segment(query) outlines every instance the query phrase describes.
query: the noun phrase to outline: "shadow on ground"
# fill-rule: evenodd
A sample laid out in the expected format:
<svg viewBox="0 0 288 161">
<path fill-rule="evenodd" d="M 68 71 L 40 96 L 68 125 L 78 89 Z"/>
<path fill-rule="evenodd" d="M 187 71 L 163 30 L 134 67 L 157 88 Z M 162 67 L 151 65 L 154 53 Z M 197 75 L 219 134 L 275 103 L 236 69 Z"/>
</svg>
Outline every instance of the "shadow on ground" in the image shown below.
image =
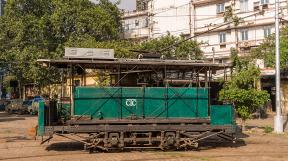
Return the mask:
<svg viewBox="0 0 288 161">
<path fill-rule="evenodd" d="M 80 151 L 84 149 L 84 147 L 83 143 L 75 142 L 60 142 L 56 143 L 53 143 L 47 146 L 46 149 L 48 151 Z"/>
<path fill-rule="evenodd" d="M 20 120 L 25 120 L 25 118 L 21 117 L 13 117 L 9 118 L 0 118 L 0 122 L 8 122 Z"/>
<path fill-rule="evenodd" d="M 32 139 L 22 136 L 15 136 L 13 137 L 4 137 L 3 139 L 7 140 L 5 141 L 8 142 L 14 142 L 26 140 L 32 140 Z"/>
<path fill-rule="evenodd" d="M 13 114 L 9 114 L 5 112 L 0 112 L 0 122 L 8 122 L 20 120 L 25 120 L 25 118 L 32 117 L 36 117 L 38 116 L 28 115 L 21 115 Z"/>
</svg>

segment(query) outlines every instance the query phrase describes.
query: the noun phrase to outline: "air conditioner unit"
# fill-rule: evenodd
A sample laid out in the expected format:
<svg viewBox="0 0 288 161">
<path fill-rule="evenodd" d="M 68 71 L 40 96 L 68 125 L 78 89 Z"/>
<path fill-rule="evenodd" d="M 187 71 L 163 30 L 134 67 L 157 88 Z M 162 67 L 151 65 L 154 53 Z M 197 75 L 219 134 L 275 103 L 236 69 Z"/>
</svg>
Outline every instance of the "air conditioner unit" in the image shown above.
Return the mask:
<svg viewBox="0 0 288 161">
<path fill-rule="evenodd" d="M 260 2 L 258 1 L 259 2 L 254 2 L 254 11 L 259 10 L 260 10 Z"/>
<path fill-rule="evenodd" d="M 246 42 L 241 42 L 239 45 L 240 48 L 249 48 L 254 46 L 257 44 L 253 41 L 244 41 Z"/>
<path fill-rule="evenodd" d="M 247 24 L 248 26 L 251 25 L 255 24 L 255 22 L 248 22 Z"/>
<path fill-rule="evenodd" d="M 268 9 L 268 4 L 262 4 L 261 7 L 262 11 L 264 9 Z"/>
<path fill-rule="evenodd" d="M 225 6 L 225 11 L 226 11 L 232 6 Z"/>
<path fill-rule="evenodd" d="M 239 45 L 240 48 L 247 48 L 248 46 L 248 42 L 240 42 Z"/>
<path fill-rule="evenodd" d="M 255 59 L 255 65 L 261 69 L 264 69 L 265 67 L 264 59 Z"/>
<path fill-rule="evenodd" d="M 108 59 L 114 59 L 114 49 L 110 49 L 94 48 L 71 48 L 67 47 L 66 49 L 65 47 L 65 54 L 64 58 L 73 59 L 99 59 L 103 60 Z"/>
</svg>

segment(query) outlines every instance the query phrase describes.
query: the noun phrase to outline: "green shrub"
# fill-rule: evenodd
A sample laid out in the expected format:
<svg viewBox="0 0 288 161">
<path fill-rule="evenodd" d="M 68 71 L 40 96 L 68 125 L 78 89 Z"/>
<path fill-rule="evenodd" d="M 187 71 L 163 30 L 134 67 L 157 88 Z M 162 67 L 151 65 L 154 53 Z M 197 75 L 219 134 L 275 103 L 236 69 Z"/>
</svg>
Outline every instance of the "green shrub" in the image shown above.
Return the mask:
<svg viewBox="0 0 288 161">
<path fill-rule="evenodd" d="M 269 126 L 265 126 L 264 128 L 264 132 L 267 133 L 271 133 L 273 130 L 273 128 Z"/>
</svg>

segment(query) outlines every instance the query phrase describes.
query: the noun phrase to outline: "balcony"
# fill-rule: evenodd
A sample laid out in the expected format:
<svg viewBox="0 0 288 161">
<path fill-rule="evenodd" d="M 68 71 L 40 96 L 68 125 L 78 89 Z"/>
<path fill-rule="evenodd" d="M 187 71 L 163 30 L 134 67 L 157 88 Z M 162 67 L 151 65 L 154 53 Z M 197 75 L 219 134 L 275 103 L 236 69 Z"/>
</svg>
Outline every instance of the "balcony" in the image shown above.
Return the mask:
<svg viewBox="0 0 288 161">
<path fill-rule="evenodd" d="M 149 31 L 148 26 L 147 28 L 143 28 L 137 29 L 128 30 L 124 31 L 124 39 L 144 39 L 149 37 Z"/>
<path fill-rule="evenodd" d="M 144 16 L 148 16 L 148 11 L 146 10 L 142 11 L 134 11 L 124 12 L 124 13 L 122 17 L 123 19 L 127 19 L 135 17 Z"/>
<path fill-rule="evenodd" d="M 247 41 L 239 42 L 238 46 L 240 47 L 238 48 L 245 48 L 243 49 L 248 48 L 249 48 L 257 46 L 256 41 L 254 40 L 249 40 L 251 41 Z"/>
</svg>

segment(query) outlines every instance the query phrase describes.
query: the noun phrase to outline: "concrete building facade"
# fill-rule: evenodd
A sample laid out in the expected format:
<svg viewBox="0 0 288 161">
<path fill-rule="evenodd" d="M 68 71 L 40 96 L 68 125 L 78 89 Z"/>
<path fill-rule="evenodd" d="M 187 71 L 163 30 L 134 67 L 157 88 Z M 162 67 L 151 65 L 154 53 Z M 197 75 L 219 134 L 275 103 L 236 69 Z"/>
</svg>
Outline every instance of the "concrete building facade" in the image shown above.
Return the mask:
<svg viewBox="0 0 288 161">
<path fill-rule="evenodd" d="M 227 61 L 230 56 L 230 49 L 234 48 L 238 50 L 241 56 L 244 56 L 250 52 L 251 48 L 255 47 L 261 44 L 266 37 L 273 33 L 275 29 L 274 25 L 275 21 L 275 5 L 274 0 L 194 0 L 192 4 L 193 12 L 192 16 L 193 22 L 193 34 L 197 35 L 196 40 L 203 43 L 201 47 L 207 59 L 211 59 L 214 57 L 215 59 Z M 233 14 L 237 16 L 240 19 L 239 24 L 235 25 L 234 23 L 227 23 L 224 19 L 224 12 L 228 10 L 231 6 Z M 280 0 L 280 7 L 281 16 L 283 19 L 287 18 L 287 0 Z"/>
<path fill-rule="evenodd" d="M 211 60 L 214 58 L 216 61 L 225 62 L 229 61 L 230 53 L 230 49 L 234 48 L 238 50 L 241 57 L 249 54 L 250 50 L 260 44 L 268 36 L 274 32 L 275 14 L 275 4 L 274 0 L 151 0 L 147 1 L 147 10 L 142 10 L 124 14 L 123 21 L 124 19 L 125 38 L 142 39 L 142 40 L 156 38 L 165 35 L 169 33 L 175 36 L 183 35 L 189 37 L 193 35 L 195 40 L 202 43 L 201 48 L 206 58 Z M 287 0 L 280 0 L 280 16 L 283 21 L 288 21 L 287 4 L 288 6 Z M 239 24 L 227 23 L 231 20 L 224 21 L 224 13 L 230 8 L 234 15 L 240 19 Z M 145 21 L 144 26 L 137 22 Z"/>
<path fill-rule="evenodd" d="M 183 35 L 186 36 L 190 36 L 191 34 L 191 22 L 192 24 L 191 17 L 191 0 L 151 0 L 148 4 L 149 22 L 150 38 L 155 38 L 160 37 L 167 34 L 168 32 L 172 35 L 177 36 Z"/>
<path fill-rule="evenodd" d="M 146 0 L 137 0 L 137 10 L 130 12 L 125 12 L 123 15 L 123 19 L 124 39 L 134 39 L 138 40 L 138 39 L 142 40 L 155 38 L 160 37 L 169 33 L 172 35 L 177 36 L 183 35 L 186 36 L 190 36 L 192 31 L 191 10 L 191 4 L 192 4 L 191 0 Z"/>
<path fill-rule="evenodd" d="M 149 38 L 149 25 L 148 12 L 147 10 L 139 11 L 135 10 L 137 11 L 127 12 L 126 12 L 123 14 L 122 21 L 124 33 L 123 34 L 123 38 L 126 39 L 143 40 L 145 40 Z"/>
<path fill-rule="evenodd" d="M 136 0 L 136 10 L 139 11 L 148 10 L 148 4 L 149 0 Z"/>
<path fill-rule="evenodd" d="M 0 15 L 1 17 L 4 13 L 4 9 L 6 2 L 5 0 L 0 0 Z"/>
</svg>

